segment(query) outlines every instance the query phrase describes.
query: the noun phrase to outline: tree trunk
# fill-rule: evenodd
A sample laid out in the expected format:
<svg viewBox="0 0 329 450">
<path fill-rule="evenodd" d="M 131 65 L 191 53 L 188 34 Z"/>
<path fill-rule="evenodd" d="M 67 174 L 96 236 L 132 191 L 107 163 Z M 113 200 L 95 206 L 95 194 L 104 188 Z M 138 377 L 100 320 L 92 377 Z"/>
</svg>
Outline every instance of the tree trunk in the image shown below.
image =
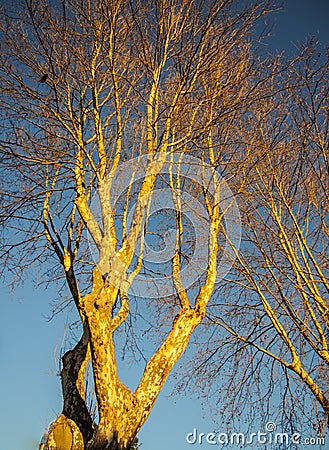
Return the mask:
<svg viewBox="0 0 329 450">
<path fill-rule="evenodd" d="M 129 450 L 133 444 L 137 434 L 149 415 L 172 369 L 187 347 L 190 336 L 203 319 L 205 309 L 200 307 L 199 303 L 206 300 L 208 292 L 201 292 L 194 307 L 187 306 L 180 309 L 175 318 L 168 336 L 146 365 L 142 378 L 135 392 L 133 392 L 121 382 L 118 376 L 113 336 L 115 330 L 119 324 L 118 315 L 112 318 L 112 309 L 119 293 L 116 289 L 106 284 L 100 274 L 94 271 L 92 292 L 81 299 L 81 309 L 85 317 L 84 332 L 79 342 L 73 350 L 66 353 L 63 358 L 63 368 L 61 373 L 64 401 L 63 411 L 50 430 L 45 450 Z M 99 421 L 97 427 L 93 422 L 87 408 L 82 387 L 84 378 L 84 363 L 87 357 L 88 345 L 90 346 L 90 351 L 97 402 Z"/>
<path fill-rule="evenodd" d="M 104 290 L 100 292 L 85 296 L 85 306 L 87 313 L 90 336 L 91 355 L 99 418 L 97 429 L 92 440 L 88 446 L 88 450 L 108 449 L 119 450 L 129 449 L 139 429 L 139 405 L 136 397 L 131 390 L 122 383 L 118 376 L 113 337 L 114 328 L 112 316 L 112 306 L 115 300 L 116 293 L 109 293 Z"/>
</svg>

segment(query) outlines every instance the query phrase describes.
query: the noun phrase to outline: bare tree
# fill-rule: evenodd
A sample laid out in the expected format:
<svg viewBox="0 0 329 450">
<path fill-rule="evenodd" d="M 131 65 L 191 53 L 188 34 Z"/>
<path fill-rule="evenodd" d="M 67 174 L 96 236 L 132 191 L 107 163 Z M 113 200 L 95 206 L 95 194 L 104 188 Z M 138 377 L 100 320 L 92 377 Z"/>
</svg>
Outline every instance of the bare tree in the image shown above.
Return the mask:
<svg viewBox="0 0 329 450">
<path fill-rule="evenodd" d="M 245 118 L 246 124 L 241 133 L 240 159 L 242 163 L 240 176 L 249 178 L 237 198 L 242 220 L 242 242 L 234 265 L 234 269 L 217 290 L 208 309 L 209 324 L 217 323 L 221 327 L 206 343 L 198 363 L 194 358 L 192 376 L 197 372 L 211 384 L 216 371 L 226 367 L 225 388 L 221 394 L 231 398 L 224 406 L 221 402 L 223 415 L 230 418 L 249 413 L 264 423 L 264 416 L 280 419 L 276 414 L 281 413 L 282 425 L 299 430 L 302 424 L 322 433 L 329 418 L 328 363 L 329 328 L 328 291 L 328 194 L 329 190 L 328 137 L 329 108 L 328 101 L 328 61 L 313 41 L 301 47 L 299 56 L 284 73 L 276 74 L 269 82 L 278 91 L 251 108 Z M 218 384 L 213 384 L 211 389 L 218 390 Z"/>
<path fill-rule="evenodd" d="M 82 335 L 76 346 L 63 355 L 61 374 L 64 410 L 51 427 L 45 448 L 129 449 L 148 416 L 170 372 L 186 348 L 192 332 L 203 320 L 218 277 L 224 275 L 224 269 L 218 273 L 219 260 L 226 271 L 234 258 L 234 248 L 238 241 L 237 215 L 234 200 L 215 168 L 228 157 L 221 150 L 238 128 L 244 114 L 257 97 L 261 82 L 247 37 L 255 21 L 266 12 L 266 3 L 256 1 L 242 9 L 230 1 L 182 1 L 63 0 L 52 7 L 47 0 L 26 0 L 16 12 L 3 11 L 1 22 L 1 110 L 3 125 L 1 137 L 2 205 L 1 223 L 3 227 L 1 254 L 4 266 L 15 273 L 14 283 L 32 263 L 46 268 L 48 281 L 64 280 L 81 320 Z M 142 305 L 154 323 L 159 312 L 167 331 L 159 347 L 149 359 L 137 388 L 134 392 L 121 382 L 117 369 L 114 336 L 127 322 L 134 312 L 131 305 Z M 97 420 L 91 416 L 86 400 L 85 373 L 90 358 L 97 400 Z M 164 242 L 153 233 L 150 242 L 150 213 L 157 211 L 156 202 L 164 197 L 170 201 L 172 213 L 157 219 L 155 231 L 165 237 Z M 161 254 L 161 248 L 171 240 L 172 253 Z M 195 248 L 202 250 L 202 257 L 195 258 Z M 175 233 L 164 234 L 173 223 Z M 193 234 L 190 230 L 193 222 L 199 223 Z M 238 167 L 232 164 L 231 177 Z M 150 257 L 157 252 L 158 260 Z"/>
</svg>

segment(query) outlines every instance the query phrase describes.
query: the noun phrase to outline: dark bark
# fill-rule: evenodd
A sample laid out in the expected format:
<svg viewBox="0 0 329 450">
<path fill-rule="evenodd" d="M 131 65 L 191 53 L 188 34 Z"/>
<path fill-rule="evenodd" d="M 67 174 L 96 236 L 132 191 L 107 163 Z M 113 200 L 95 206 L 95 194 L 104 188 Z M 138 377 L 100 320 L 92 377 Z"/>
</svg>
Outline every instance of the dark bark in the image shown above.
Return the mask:
<svg viewBox="0 0 329 450">
<path fill-rule="evenodd" d="M 80 340 L 73 350 L 69 350 L 62 358 L 63 363 L 63 367 L 61 372 L 62 388 L 64 402 L 62 414 L 76 423 L 82 434 L 86 446 L 88 441 L 92 438 L 93 432 L 93 422 L 85 402 L 78 389 L 77 384 L 80 369 L 87 355 L 89 339 L 89 333 L 88 326 L 84 323 L 84 331 Z"/>
</svg>

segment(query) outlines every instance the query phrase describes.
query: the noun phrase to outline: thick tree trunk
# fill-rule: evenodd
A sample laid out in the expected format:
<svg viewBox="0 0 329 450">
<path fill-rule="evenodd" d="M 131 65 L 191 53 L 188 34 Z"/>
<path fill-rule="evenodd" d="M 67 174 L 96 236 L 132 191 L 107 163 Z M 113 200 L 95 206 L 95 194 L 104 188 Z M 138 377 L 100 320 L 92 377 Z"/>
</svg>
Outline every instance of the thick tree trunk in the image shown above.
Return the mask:
<svg viewBox="0 0 329 450">
<path fill-rule="evenodd" d="M 85 403 L 77 388 L 78 375 L 86 350 L 82 339 L 72 351 L 63 356 L 62 378 L 64 399 L 63 412 L 51 427 L 45 450 L 129 450 L 138 432 L 147 418 L 172 368 L 184 351 L 188 343 L 189 338 L 195 327 L 202 321 L 202 316 L 194 309 L 180 311 L 173 323 L 173 327 L 167 338 L 147 364 L 141 381 L 135 393 L 130 390 L 119 380 L 116 367 L 113 339 L 108 317 L 101 307 L 95 310 L 88 319 L 91 341 L 91 353 L 98 406 L 99 418 L 99 425 L 94 427 Z"/>
<path fill-rule="evenodd" d="M 136 436 L 138 430 L 139 414 L 139 405 L 135 395 L 120 380 L 118 376 L 114 345 L 113 340 L 113 319 L 111 319 L 113 298 L 108 298 L 108 294 L 103 292 L 93 296 L 92 294 L 86 299 L 90 305 L 85 304 L 87 310 L 88 322 L 90 333 L 91 356 L 92 360 L 94 379 L 98 407 L 99 421 L 96 433 L 88 446 L 88 450 L 110 449 L 117 450 L 124 450 L 129 449 Z"/>
<path fill-rule="evenodd" d="M 83 336 L 74 349 L 63 356 L 63 368 L 61 373 L 64 401 L 63 411 L 50 430 L 46 450 L 129 450 L 135 439 L 137 434 L 149 415 L 159 394 L 167 379 L 170 372 L 187 347 L 189 338 L 204 316 L 205 308 L 200 306 L 212 292 L 200 291 L 195 307 L 186 306 L 180 309 L 175 318 L 168 336 L 146 365 L 142 378 L 135 392 L 133 392 L 121 382 L 118 376 L 113 337 L 113 333 L 127 314 L 126 307 L 127 298 L 122 293 L 121 304 L 121 313 L 112 318 L 112 309 L 119 292 L 106 284 L 100 274 L 95 271 L 92 292 L 84 296 L 81 306 L 85 319 Z M 82 368 L 87 355 L 88 344 L 90 348 L 98 410 L 99 422 L 97 426 L 93 422 L 88 411 L 81 386 Z"/>
<path fill-rule="evenodd" d="M 103 315 L 102 306 L 88 318 L 91 335 L 92 358 L 94 371 L 94 377 L 99 410 L 99 425 L 92 441 L 88 446 L 88 450 L 99 450 L 103 449 L 120 450 L 129 450 L 138 432 L 148 417 L 163 386 L 170 372 L 186 348 L 190 337 L 196 326 L 201 322 L 203 314 L 192 308 L 180 311 L 175 318 L 172 328 L 165 341 L 146 365 L 144 373 L 138 388 L 134 393 L 125 386 L 119 379 L 117 374 L 113 340 L 107 313 Z"/>
</svg>

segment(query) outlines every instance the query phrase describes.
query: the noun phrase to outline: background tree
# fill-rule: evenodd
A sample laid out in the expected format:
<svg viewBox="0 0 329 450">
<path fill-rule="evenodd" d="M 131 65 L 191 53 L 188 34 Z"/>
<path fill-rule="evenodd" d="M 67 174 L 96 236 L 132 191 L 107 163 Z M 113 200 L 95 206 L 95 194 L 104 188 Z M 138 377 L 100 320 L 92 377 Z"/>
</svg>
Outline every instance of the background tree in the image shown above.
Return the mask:
<svg viewBox="0 0 329 450">
<path fill-rule="evenodd" d="M 3 230 L 1 249 L 3 267 L 20 278 L 32 263 L 46 269 L 45 280 L 54 282 L 64 279 L 70 296 L 67 300 L 62 287 L 60 309 L 71 300 L 75 303 L 83 334 L 74 347 L 63 355 L 61 373 L 64 409 L 50 429 L 46 448 L 128 449 L 148 416 L 170 372 L 186 348 L 191 334 L 203 319 L 216 282 L 219 259 L 230 256 L 230 246 L 223 248 L 226 237 L 225 214 L 235 206 L 232 198 L 223 198 L 223 186 L 214 168 L 234 156 L 221 153 L 224 144 L 238 128 L 244 114 L 259 95 L 258 90 L 262 83 L 247 39 L 254 22 L 266 12 L 268 4 L 256 1 L 242 8 L 227 0 L 210 2 L 168 0 L 131 2 L 125 0 L 61 1 L 52 6 L 45 0 L 27 0 L 14 12 L 3 10 L 1 21 L 1 110 L 3 125 L 1 137 L 2 204 L 1 223 Z M 135 309 L 142 305 L 151 323 L 160 315 L 167 333 L 147 363 L 143 374 L 134 393 L 120 381 L 117 370 L 114 335 L 127 324 Z M 174 224 L 173 251 L 160 270 L 147 262 L 145 254 L 150 221 L 148 217 L 155 191 L 169 188 L 173 213 L 157 219 L 158 232 Z M 195 249 L 198 231 L 191 235 L 191 222 L 184 215 L 185 193 L 193 193 L 201 209 L 207 261 L 201 261 L 201 274 L 186 286 L 182 274 Z M 86 401 L 85 372 L 90 358 L 97 401 L 97 418 L 91 415 Z M 134 287 L 140 273 L 151 279 L 156 295 L 147 302 Z M 171 291 L 158 290 L 158 278 L 171 279 Z M 158 251 L 162 244 L 153 237 L 149 242 Z M 187 156 L 192 167 L 190 176 L 184 164 Z M 134 158 L 133 164 L 121 166 L 125 160 Z M 232 177 L 238 168 L 233 164 L 230 169 Z"/>
<path fill-rule="evenodd" d="M 310 41 L 300 48 L 300 54 L 287 71 L 274 75 L 269 83 L 276 86 L 277 92 L 257 105 L 253 104 L 245 118 L 246 126 L 242 128 L 239 157 L 242 163 L 240 176 L 249 178 L 237 197 L 242 221 L 242 242 L 232 271 L 217 290 L 208 309 L 209 324 L 220 325 L 217 335 L 210 326 L 211 338 L 204 344 L 204 348 L 191 367 L 191 378 L 200 377 L 207 380 L 212 394 L 218 396 L 218 377 L 214 385 L 215 372 L 227 367 L 226 376 L 220 375 L 221 382 L 230 398 L 221 411 L 228 421 L 239 418 L 243 411 L 262 423 L 271 410 L 272 417 L 286 429 L 300 430 L 302 425 L 322 433 L 329 419 L 328 364 L 328 280 L 328 194 L 329 190 L 328 141 L 328 62 L 315 42 Z"/>
</svg>

